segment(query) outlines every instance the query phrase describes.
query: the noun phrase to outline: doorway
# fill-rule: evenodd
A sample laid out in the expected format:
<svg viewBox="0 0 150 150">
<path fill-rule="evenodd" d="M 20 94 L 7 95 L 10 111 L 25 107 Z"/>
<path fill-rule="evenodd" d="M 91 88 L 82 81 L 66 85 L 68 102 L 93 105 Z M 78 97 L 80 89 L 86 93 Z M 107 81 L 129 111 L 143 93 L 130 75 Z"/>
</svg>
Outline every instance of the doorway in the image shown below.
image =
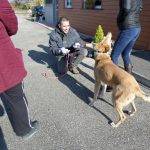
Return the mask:
<svg viewBox="0 0 150 150">
<path fill-rule="evenodd" d="M 57 22 L 58 18 L 58 0 L 45 0 L 45 8 L 44 6 L 45 10 L 45 20 L 48 25 L 50 25 L 55 26 Z"/>
</svg>

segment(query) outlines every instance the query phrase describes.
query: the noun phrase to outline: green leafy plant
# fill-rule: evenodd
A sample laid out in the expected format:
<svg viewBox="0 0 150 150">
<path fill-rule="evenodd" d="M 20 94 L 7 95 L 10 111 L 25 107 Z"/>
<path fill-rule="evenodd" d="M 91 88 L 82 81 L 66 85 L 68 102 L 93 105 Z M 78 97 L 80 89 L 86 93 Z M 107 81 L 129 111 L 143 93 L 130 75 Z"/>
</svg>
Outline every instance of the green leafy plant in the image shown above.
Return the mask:
<svg viewBox="0 0 150 150">
<path fill-rule="evenodd" d="M 104 33 L 103 29 L 101 25 L 100 24 L 96 30 L 95 36 L 94 37 L 94 41 L 92 42 L 97 43 L 101 42 L 104 37 Z"/>
<path fill-rule="evenodd" d="M 31 8 L 30 4 L 28 3 L 21 3 L 16 1 L 13 3 L 11 3 L 11 6 L 15 9 L 20 9 L 27 10 Z"/>
</svg>

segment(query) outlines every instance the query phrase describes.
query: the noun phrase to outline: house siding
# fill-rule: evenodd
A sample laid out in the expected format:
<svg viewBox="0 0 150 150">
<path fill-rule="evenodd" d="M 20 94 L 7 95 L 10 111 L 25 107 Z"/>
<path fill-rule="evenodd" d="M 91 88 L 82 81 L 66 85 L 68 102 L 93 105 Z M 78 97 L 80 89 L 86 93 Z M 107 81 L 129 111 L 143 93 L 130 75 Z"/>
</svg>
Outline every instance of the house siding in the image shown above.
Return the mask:
<svg viewBox="0 0 150 150">
<path fill-rule="evenodd" d="M 70 21 L 72 26 L 78 30 L 78 31 L 83 33 L 89 35 L 93 36 L 98 25 L 101 24 L 104 30 L 105 34 L 109 31 L 111 31 L 113 35 L 113 39 L 115 40 L 118 34 L 118 29 L 116 23 L 116 18 L 118 13 L 119 1 L 117 0 L 109 1 L 111 0 L 103 0 L 102 3 L 102 10 L 90 10 L 82 9 L 82 4 L 83 0 L 73 0 L 73 8 L 69 9 L 66 9 L 64 3 L 65 5 L 65 0 L 60 0 L 58 6 L 58 11 L 59 17 L 64 16 L 66 16 Z M 136 43 L 135 48 L 138 49 L 150 50 L 150 28 L 149 30 L 150 24 L 150 12 L 149 14 L 150 6 L 150 1 L 146 0 L 143 0 L 143 10 L 141 16 L 141 24 L 142 28 L 140 36 L 137 42 Z"/>
</svg>

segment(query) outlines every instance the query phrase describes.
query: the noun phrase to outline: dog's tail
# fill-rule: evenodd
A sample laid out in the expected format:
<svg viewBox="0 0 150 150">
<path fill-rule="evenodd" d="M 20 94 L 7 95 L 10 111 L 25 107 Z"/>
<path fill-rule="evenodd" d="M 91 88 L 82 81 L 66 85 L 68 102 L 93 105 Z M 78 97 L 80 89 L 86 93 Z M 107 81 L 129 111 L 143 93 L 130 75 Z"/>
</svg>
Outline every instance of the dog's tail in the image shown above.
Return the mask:
<svg viewBox="0 0 150 150">
<path fill-rule="evenodd" d="M 146 95 L 145 92 L 143 92 L 139 87 L 136 93 L 136 96 L 142 98 L 144 101 L 149 102 L 150 102 L 150 96 Z"/>
</svg>

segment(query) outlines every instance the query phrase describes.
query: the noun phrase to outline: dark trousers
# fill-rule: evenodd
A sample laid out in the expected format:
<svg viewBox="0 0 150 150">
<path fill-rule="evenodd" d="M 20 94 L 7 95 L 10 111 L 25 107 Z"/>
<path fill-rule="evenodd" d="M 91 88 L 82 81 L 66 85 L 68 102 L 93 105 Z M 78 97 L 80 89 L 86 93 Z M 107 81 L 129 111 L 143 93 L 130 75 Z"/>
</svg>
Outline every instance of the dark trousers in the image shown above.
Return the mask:
<svg viewBox="0 0 150 150">
<path fill-rule="evenodd" d="M 28 111 L 27 100 L 23 91 L 22 87 L 22 83 L 21 83 L 17 85 L 0 94 L 0 97 L 3 103 L 9 119 L 12 127 L 17 136 L 22 136 L 28 133 L 32 128 L 32 125 L 31 127 Z"/>
<path fill-rule="evenodd" d="M 58 73 L 62 74 L 67 72 L 69 66 L 70 67 L 77 67 L 87 55 L 88 51 L 87 53 L 87 49 L 83 48 L 80 48 L 80 49 L 76 51 L 77 50 L 70 50 L 70 53 L 64 56 L 57 56 L 57 69 Z"/>
<path fill-rule="evenodd" d="M 112 61 L 116 64 L 118 64 L 118 60 L 120 55 L 122 55 L 123 60 L 125 68 L 126 67 L 127 67 L 131 64 L 130 55 L 133 47 L 136 41 L 139 36 L 141 29 L 142 28 L 131 28 L 124 30 L 120 31 L 120 34 L 119 34 L 117 39 L 114 45 L 114 47 L 111 55 Z"/>
</svg>

